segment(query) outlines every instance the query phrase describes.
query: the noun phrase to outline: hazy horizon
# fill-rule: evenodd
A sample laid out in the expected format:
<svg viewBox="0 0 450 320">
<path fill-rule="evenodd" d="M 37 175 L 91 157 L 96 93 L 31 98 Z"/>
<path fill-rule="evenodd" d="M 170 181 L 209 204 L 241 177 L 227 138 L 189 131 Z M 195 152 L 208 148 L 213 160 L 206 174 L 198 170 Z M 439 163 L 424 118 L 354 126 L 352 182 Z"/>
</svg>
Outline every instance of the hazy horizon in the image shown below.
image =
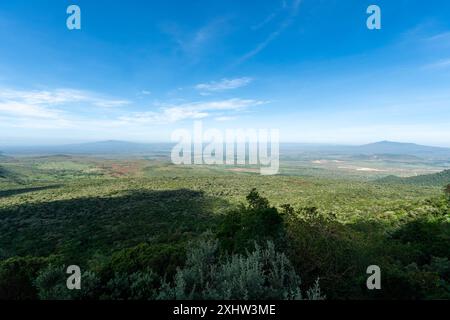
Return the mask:
<svg viewBox="0 0 450 320">
<path fill-rule="evenodd" d="M 104 143 L 115 143 L 148 144 L 148 145 L 155 144 L 175 144 L 178 142 L 170 141 L 149 141 L 127 140 L 108 139 L 104 140 L 76 140 L 69 142 L 39 142 L 31 144 L 24 141 L 20 143 L 4 143 L 0 142 L 0 152 L 2 151 L 2 147 L 7 148 L 12 148 L 16 147 L 20 148 L 53 147 L 89 144 Z M 287 144 L 310 146 L 362 146 L 381 143 L 404 144 L 408 144 L 431 147 L 450 149 L 450 145 L 442 145 L 424 144 L 408 141 L 377 140 L 379 141 L 369 141 L 365 143 L 349 143 L 315 142 L 289 141 L 279 141 L 280 145 L 289 145 Z"/>
</svg>

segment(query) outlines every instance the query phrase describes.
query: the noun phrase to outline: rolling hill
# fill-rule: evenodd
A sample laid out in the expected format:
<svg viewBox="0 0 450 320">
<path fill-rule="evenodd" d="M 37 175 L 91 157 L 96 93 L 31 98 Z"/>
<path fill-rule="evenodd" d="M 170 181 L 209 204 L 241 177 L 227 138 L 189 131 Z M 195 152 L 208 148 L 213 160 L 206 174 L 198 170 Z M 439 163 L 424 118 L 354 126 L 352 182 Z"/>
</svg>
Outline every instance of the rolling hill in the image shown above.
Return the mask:
<svg viewBox="0 0 450 320">
<path fill-rule="evenodd" d="M 395 176 L 388 176 L 377 180 L 377 182 L 386 183 L 409 184 L 415 185 L 438 186 L 445 186 L 450 184 L 450 169 L 444 171 L 432 174 L 422 175 L 411 177 L 403 178 Z"/>
</svg>

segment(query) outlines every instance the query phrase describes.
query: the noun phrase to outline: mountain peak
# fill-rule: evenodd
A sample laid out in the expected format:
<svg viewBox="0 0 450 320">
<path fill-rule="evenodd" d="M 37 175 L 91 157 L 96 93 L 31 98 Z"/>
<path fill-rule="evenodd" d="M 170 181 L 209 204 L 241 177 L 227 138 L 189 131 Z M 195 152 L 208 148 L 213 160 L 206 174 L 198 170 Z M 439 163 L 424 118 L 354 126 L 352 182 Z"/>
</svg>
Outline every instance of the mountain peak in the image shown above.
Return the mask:
<svg viewBox="0 0 450 320">
<path fill-rule="evenodd" d="M 450 149 L 446 148 L 437 147 L 421 145 L 413 143 L 396 142 L 384 140 L 385 141 L 381 141 L 363 145 L 356 147 L 358 151 L 365 154 L 399 154 L 412 155 L 422 157 L 444 156 L 448 157 L 450 154 Z"/>
<path fill-rule="evenodd" d="M 418 144 L 412 143 L 400 142 L 385 140 L 381 141 L 380 141 L 363 145 L 363 146 L 380 145 L 393 145 L 397 146 L 402 145 L 409 145 L 409 146 L 413 145 L 418 146 Z"/>
</svg>

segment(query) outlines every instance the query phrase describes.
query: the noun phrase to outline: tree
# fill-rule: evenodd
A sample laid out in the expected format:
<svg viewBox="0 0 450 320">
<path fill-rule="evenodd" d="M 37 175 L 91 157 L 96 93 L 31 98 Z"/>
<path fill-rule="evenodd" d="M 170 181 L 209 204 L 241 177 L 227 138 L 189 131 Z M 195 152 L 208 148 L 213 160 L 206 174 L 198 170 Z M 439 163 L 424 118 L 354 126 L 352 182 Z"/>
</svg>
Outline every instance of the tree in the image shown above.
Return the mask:
<svg viewBox="0 0 450 320">
<path fill-rule="evenodd" d="M 48 259 L 44 258 L 34 257 L 26 256 L 28 257 L 14 257 L 0 262 L 0 300 L 22 300 L 37 299 L 37 291 L 33 284 L 34 279 L 41 269 L 42 269 L 48 264 Z"/>
<path fill-rule="evenodd" d="M 248 206 L 241 205 L 239 209 L 230 212 L 225 215 L 219 225 L 217 235 L 220 241 L 220 246 L 222 250 L 231 253 L 244 253 L 248 250 L 253 250 L 255 242 L 263 245 L 267 241 L 272 241 L 277 245 L 281 244 L 284 239 L 284 227 L 283 218 L 275 207 L 271 207 L 267 199 L 259 195 L 259 193 L 253 188 L 247 197 Z"/>
<path fill-rule="evenodd" d="M 250 209 L 266 209 L 270 207 L 268 199 L 261 197 L 257 191 L 254 187 L 246 197 Z"/>
</svg>

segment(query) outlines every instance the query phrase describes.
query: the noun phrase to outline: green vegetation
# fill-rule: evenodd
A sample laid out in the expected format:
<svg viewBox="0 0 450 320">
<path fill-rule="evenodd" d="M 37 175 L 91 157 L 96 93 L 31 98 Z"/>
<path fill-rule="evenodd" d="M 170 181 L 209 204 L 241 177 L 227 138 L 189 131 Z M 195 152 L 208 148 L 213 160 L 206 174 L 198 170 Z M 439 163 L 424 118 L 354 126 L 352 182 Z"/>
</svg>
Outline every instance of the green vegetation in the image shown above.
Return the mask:
<svg viewBox="0 0 450 320">
<path fill-rule="evenodd" d="M 435 175 L 404 179 L 415 183 L 372 179 L 371 173 L 345 176 L 314 175 L 311 168 L 289 167 L 295 174 L 264 177 L 247 170 L 232 170 L 226 167 L 182 167 L 170 165 L 162 160 L 122 160 L 57 156 L 51 157 L 7 159 L 0 164 L 0 172 L 7 172 L 0 179 L 0 299 L 323 299 L 450 299 L 450 196 L 448 171 Z M 80 265 L 82 272 L 82 290 L 67 291 L 65 267 L 69 265 Z M 382 290 L 369 291 L 365 286 L 367 265 L 380 265 L 382 272 Z"/>
<path fill-rule="evenodd" d="M 243 253 L 251 249 L 255 242 L 262 242 L 262 240 L 269 240 L 274 242 L 280 244 L 284 237 L 283 219 L 275 207 L 271 207 L 267 199 L 261 197 L 254 188 L 247 197 L 248 206 L 240 205 L 239 208 L 228 213 L 223 218 L 219 225 L 217 234 L 221 242 L 222 250 L 229 252 L 235 252 Z"/>
<path fill-rule="evenodd" d="M 6 179 L 8 177 L 8 173 L 7 170 L 3 169 L 5 168 L 0 167 L 0 179 Z"/>
<path fill-rule="evenodd" d="M 0 182 L 7 182 L 20 183 L 20 180 L 18 175 L 11 171 L 1 166 L 0 167 Z"/>
<path fill-rule="evenodd" d="M 446 170 L 434 174 L 422 175 L 405 178 L 401 178 L 394 176 L 390 176 L 380 179 L 379 182 L 384 183 L 410 184 L 421 185 L 441 186 L 445 186 L 450 180 L 450 170 Z"/>
</svg>

